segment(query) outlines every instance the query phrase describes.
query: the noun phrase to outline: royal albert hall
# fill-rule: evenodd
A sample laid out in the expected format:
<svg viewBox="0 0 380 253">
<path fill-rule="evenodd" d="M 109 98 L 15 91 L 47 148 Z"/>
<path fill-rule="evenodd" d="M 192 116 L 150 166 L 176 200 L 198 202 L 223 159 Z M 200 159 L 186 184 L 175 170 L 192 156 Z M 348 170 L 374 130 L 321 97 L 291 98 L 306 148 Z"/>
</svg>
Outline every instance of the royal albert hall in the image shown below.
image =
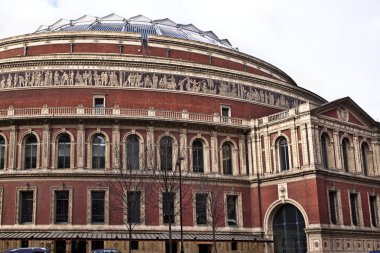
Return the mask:
<svg viewBox="0 0 380 253">
<path fill-rule="evenodd" d="M 159 253 L 180 252 L 181 244 L 185 253 L 312 252 L 366 252 L 380 248 L 380 125 L 347 96 L 330 102 L 316 94 L 300 87 L 283 71 L 264 61 L 239 51 L 225 39 L 220 39 L 211 31 L 203 31 L 191 24 L 178 24 L 169 19 L 153 20 L 141 15 L 128 19 L 112 14 L 104 17 L 83 16 L 75 20 L 61 20 L 49 26 L 42 26 L 35 33 L 0 39 L 0 250 L 19 247 L 47 247 L 54 253 L 89 253 L 96 248 L 115 248 L 123 252 Z M 118 186 L 128 204 L 119 209 L 113 188 L 122 177 L 128 189 Z M 170 181 L 169 191 L 159 190 L 162 181 Z"/>
</svg>

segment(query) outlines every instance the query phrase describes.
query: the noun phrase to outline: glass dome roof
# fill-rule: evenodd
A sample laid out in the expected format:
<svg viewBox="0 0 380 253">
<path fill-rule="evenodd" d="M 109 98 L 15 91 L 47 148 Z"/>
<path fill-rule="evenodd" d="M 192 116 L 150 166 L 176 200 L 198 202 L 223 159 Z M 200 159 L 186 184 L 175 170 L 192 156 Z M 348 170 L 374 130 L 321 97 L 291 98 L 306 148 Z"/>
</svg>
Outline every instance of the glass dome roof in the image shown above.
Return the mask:
<svg viewBox="0 0 380 253">
<path fill-rule="evenodd" d="M 143 38 L 147 38 L 148 35 L 158 35 L 207 43 L 224 47 L 234 49 L 227 39 L 220 39 L 211 31 L 203 31 L 199 29 L 192 24 L 178 24 L 167 18 L 158 20 L 153 20 L 142 15 L 135 16 L 128 19 L 113 13 L 103 17 L 98 17 L 86 15 L 74 20 L 69 20 L 61 19 L 49 26 L 40 26 L 35 33 L 59 31 L 98 31 L 121 32 L 129 32 L 140 33 Z"/>
</svg>

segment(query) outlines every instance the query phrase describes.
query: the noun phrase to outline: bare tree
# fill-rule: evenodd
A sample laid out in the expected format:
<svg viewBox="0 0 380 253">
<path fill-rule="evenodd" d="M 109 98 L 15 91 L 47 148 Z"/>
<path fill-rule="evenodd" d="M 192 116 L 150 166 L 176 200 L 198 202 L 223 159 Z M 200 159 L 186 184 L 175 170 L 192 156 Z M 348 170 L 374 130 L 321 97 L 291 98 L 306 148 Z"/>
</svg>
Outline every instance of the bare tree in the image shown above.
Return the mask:
<svg viewBox="0 0 380 253">
<path fill-rule="evenodd" d="M 202 177 L 200 184 L 200 191 L 196 195 L 196 222 L 199 224 L 206 224 L 210 226 L 212 230 L 212 238 L 213 242 L 212 247 L 212 252 L 217 253 L 216 240 L 217 228 L 223 226 L 225 219 L 224 201 L 225 195 L 223 189 L 218 182 L 214 178 L 206 177 Z"/>
<path fill-rule="evenodd" d="M 171 166 L 166 166 L 162 162 L 160 168 L 152 170 L 152 180 L 153 180 L 150 198 L 161 201 L 151 201 L 150 204 L 157 205 L 158 209 L 161 211 L 163 223 L 168 224 L 169 244 L 169 252 L 172 253 L 172 224 L 175 224 L 177 219 L 181 212 L 181 197 L 182 197 L 182 211 L 184 210 L 193 203 L 190 184 L 192 180 L 187 171 L 180 170 L 181 168 L 181 159 L 177 159 L 174 168 Z M 180 194 L 180 189 L 182 186 L 182 196 Z"/>
</svg>

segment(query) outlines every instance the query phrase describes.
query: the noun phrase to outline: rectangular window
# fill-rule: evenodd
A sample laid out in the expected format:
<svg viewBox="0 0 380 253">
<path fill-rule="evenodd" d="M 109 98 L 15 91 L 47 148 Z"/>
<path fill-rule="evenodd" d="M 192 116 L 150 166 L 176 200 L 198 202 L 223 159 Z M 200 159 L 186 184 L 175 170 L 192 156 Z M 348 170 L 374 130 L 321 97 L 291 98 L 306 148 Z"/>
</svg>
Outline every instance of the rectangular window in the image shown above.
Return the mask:
<svg viewBox="0 0 380 253">
<path fill-rule="evenodd" d="M 203 225 L 207 224 L 207 200 L 208 194 L 204 193 L 200 193 L 202 194 L 196 194 L 196 221 L 197 225 Z"/>
<path fill-rule="evenodd" d="M 32 223 L 33 221 L 33 204 L 34 192 L 32 191 L 23 191 L 21 192 L 20 193 L 20 216 L 19 218 L 20 224 L 27 223 Z"/>
<path fill-rule="evenodd" d="M 238 246 L 237 242 L 231 242 L 231 250 L 234 251 L 238 250 Z"/>
<path fill-rule="evenodd" d="M 129 224 L 134 223 L 132 224 L 137 224 L 141 223 L 141 212 L 140 214 L 141 206 L 141 192 L 134 191 L 131 191 L 127 192 L 127 210 L 127 221 Z"/>
<path fill-rule="evenodd" d="M 227 122 L 229 121 L 229 117 L 231 117 L 231 110 L 229 106 L 221 106 L 221 110 L 222 122 Z"/>
<path fill-rule="evenodd" d="M 104 114 L 105 100 L 105 98 L 103 97 L 94 97 L 94 106 L 95 114 Z"/>
<path fill-rule="evenodd" d="M 337 209 L 338 211 L 337 204 L 337 192 L 335 191 L 329 191 L 329 204 L 330 220 L 332 224 L 337 224 Z"/>
<path fill-rule="evenodd" d="M 105 192 L 103 191 L 92 191 L 91 194 L 91 222 L 94 223 L 104 223 L 105 221 Z"/>
<path fill-rule="evenodd" d="M 55 223 L 66 223 L 68 222 L 69 204 L 69 191 L 55 191 Z"/>
<path fill-rule="evenodd" d="M 358 197 L 357 193 L 350 193 L 350 197 L 351 213 L 351 217 L 352 225 L 357 226 L 358 226 Z"/>
<path fill-rule="evenodd" d="M 94 250 L 100 249 L 104 249 L 104 241 L 94 240 L 95 241 L 91 241 L 91 249 Z M 108 252 L 112 252 L 111 250 Z M 106 252 L 108 251 L 103 251 Z"/>
<path fill-rule="evenodd" d="M 377 225 L 378 227 L 378 217 L 377 200 L 377 196 L 369 196 L 370 209 L 371 221 L 372 226 L 376 227 Z"/>
<path fill-rule="evenodd" d="M 163 219 L 163 223 L 166 224 L 170 223 L 174 223 L 174 210 L 175 193 L 167 192 L 162 194 L 162 201 Z"/>
<path fill-rule="evenodd" d="M 56 240 L 55 243 L 55 252 L 58 253 L 66 253 L 66 241 L 64 240 Z"/>
<path fill-rule="evenodd" d="M 138 250 L 139 248 L 139 242 L 137 241 L 130 241 L 130 246 L 131 250 Z"/>
<path fill-rule="evenodd" d="M 227 224 L 231 226 L 237 225 L 237 196 L 233 195 L 228 195 L 227 198 Z"/>
</svg>

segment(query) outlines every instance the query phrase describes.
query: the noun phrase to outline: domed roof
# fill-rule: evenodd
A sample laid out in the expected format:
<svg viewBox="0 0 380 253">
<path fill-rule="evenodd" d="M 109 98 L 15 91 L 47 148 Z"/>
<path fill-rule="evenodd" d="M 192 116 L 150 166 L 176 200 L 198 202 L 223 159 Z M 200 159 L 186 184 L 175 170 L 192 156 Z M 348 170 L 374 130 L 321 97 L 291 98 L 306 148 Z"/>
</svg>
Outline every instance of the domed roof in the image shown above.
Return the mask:
<svg viewBox="0 0 380 253">
<path fill-rule="evenodd" d="M 140 33 L 143 38 L 147 38 L 148 35 L 159 35 L 168 37 L 184 39 L 202 42 L 233 49 L 233 47 L 227 39 L 220 39 L 211 31 L 202 31 L 192 24 L 178 24 L 167 18 L 158 20 L 153 20 L 142 15 L 135 16 L 128 19 L 113 13 L 103 17 L 90 16 L 86 15 L 74 20 L 67 20 L 61 19 L 49 26 L 40 26 L 35 33 L 59 31 L 99 31 L 122 32 L 129 32 Z"/>
</svg>

